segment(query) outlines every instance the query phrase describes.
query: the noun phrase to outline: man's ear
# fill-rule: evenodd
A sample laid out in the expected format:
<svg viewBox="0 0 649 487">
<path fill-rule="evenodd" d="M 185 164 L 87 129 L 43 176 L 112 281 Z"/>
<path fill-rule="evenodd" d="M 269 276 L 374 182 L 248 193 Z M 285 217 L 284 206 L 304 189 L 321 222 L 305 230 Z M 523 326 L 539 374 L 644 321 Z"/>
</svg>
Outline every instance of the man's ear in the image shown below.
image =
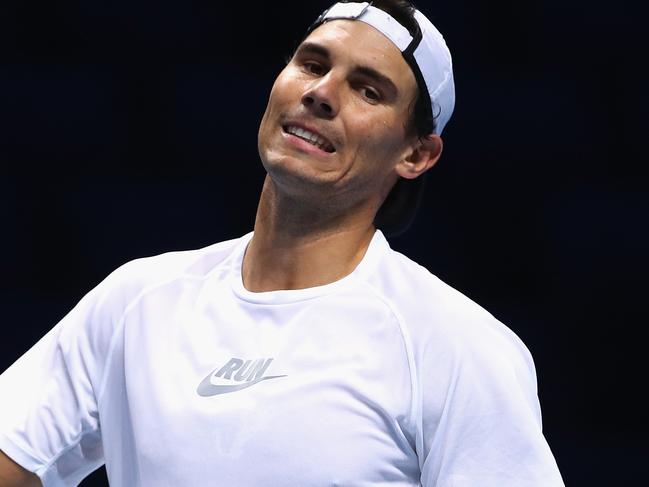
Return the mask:
<svg viewBox="0 0 649 487">
<path fill-rule="evenodd" d="M 436 134 L 431 134 L 417 139 L 409 154 L 402 160 L 397 165 L 395 169 L 398 175 L 406 179 L 413 179 L 419 176 L 435 165 L 439 159 L 443 149 L 443 142 L 441 137 Z"/>
</svg>

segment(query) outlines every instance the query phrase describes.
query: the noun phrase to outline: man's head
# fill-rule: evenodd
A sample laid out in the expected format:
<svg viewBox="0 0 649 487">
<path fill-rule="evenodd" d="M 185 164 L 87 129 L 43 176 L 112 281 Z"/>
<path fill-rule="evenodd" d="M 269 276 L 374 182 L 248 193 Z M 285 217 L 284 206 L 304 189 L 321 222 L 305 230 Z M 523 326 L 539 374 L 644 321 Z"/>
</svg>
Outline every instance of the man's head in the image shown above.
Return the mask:
<svg viewBox="0 0 649 487">
<path fill-rule="evenodd" d="M 351 2 L 336 4 L 317 19 L 275 83 L 259 131 L 260 154 L 271 179 L 287 194 L 292 194 L 299 200 L 320 196 L 315 205 L 328 206 L 333 210 L 371 210 L 377 226 L 394 235 L 394 226 L 395 206 L 403 206 L 403 195 L 410 199 L 421 185 L 421 176 L 438 160 L 442 147 L 439 135 L 452 110 L 450 57 L 441 36 L 429 22 L 407 2 L 396 0 L 382 0 L 371 6 Z M 404 191 L 403 185 L 414 185 L 414 191 Z M 405 216 L 407 225 L 414 214 Z M 403 227 L 405 222 L 397 220 L 396 224 Z M 440 73 L 429 73 L 440 68 Z"/>
</svg>

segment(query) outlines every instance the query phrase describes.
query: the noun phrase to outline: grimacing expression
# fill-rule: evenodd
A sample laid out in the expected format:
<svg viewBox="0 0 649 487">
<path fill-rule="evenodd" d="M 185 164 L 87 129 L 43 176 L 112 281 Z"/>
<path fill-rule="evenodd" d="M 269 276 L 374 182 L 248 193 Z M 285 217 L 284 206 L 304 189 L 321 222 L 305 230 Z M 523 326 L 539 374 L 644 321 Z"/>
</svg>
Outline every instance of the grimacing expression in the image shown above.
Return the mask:
<svg viewBox="0 0 649 487">
<path fill-rule="evenodd" d="M 259 128 L 258 148 L 263 164 L 272 180 L 284 191 L 298 195 L 319 194 L 328 198 L 341 196 L 351 203 L 382 197 L 397 179 L 395 165 L 410 154 L 415 135 L 408 135 L 407 125 L 417 95 L 417 85 L 413 74 L 397 47 L 379 31 L 362 21 L 334 20 L 319 26 L 301 43 L 291 60 L 278 76 L 272 88 L 266 110 Z"/>
</svg>

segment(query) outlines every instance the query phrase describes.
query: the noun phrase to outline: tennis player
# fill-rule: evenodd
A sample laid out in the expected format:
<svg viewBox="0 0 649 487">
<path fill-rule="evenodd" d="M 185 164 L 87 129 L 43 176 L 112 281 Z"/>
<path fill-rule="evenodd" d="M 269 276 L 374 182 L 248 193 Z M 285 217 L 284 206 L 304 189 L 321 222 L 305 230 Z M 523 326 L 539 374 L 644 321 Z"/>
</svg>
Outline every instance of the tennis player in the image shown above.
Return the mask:
<svg viewBox="0 0 649 487">
<path fill-rule="evenodd" d="M 273 85 L 258 136 L 259 155 L 267 172 L 253 232 L 203 248 L 135 260 L 117 269 L 87 295 L 46 335 L 0 377 L 0 486 L 73 486 L 105 463 L 110 485 L 127 487 L 232 486 L 555 487 L 564 484 L 542 429 L 535 370 L 531 355 L 519 338 L 487 311 L 390 246 L 385 237 L 405 230 L 415 212 L 426 172 L 439 160 L 443 146 L 441 134 L 453 111 L 455 97 L 451 57 L 442 35 L 421 12 L 403 0 L 337 3 L 319 17 Z"/>
</svg>

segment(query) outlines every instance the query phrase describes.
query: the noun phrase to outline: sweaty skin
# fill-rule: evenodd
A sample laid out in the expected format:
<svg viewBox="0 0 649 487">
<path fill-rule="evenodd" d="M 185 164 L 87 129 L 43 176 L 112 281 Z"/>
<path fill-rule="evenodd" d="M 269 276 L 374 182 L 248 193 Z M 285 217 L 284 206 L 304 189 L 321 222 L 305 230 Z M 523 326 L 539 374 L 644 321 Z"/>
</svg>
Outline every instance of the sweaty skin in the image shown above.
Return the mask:
<svg viewBox="0 0 649 487">
<path fill-rule="evenodd" d="M 310 34 L 275 81 L 259 131 L 259 153 L 267 173 L 259 203 L 253 236 L 245 255 L 243 265 L 243 279 L 246 289 L 255 292 L 313 287 L 333 282 L 351 273 L 363 257 L 375 230 L 373 223 L 375 214 L 397 179 L 418 177 L 435 164 L 442 151 L 442 139 L 436 135 L 420 138 L 408 132 L 407 127 L 417 94 L 417 85 L 413 74 L 396 46 L 379 31 L 361 21 L 335 20 L 321 25 Z M 316 145 L 311 144 L 295 134 L 297 127 L 318 136 Z"/>
</svg>

